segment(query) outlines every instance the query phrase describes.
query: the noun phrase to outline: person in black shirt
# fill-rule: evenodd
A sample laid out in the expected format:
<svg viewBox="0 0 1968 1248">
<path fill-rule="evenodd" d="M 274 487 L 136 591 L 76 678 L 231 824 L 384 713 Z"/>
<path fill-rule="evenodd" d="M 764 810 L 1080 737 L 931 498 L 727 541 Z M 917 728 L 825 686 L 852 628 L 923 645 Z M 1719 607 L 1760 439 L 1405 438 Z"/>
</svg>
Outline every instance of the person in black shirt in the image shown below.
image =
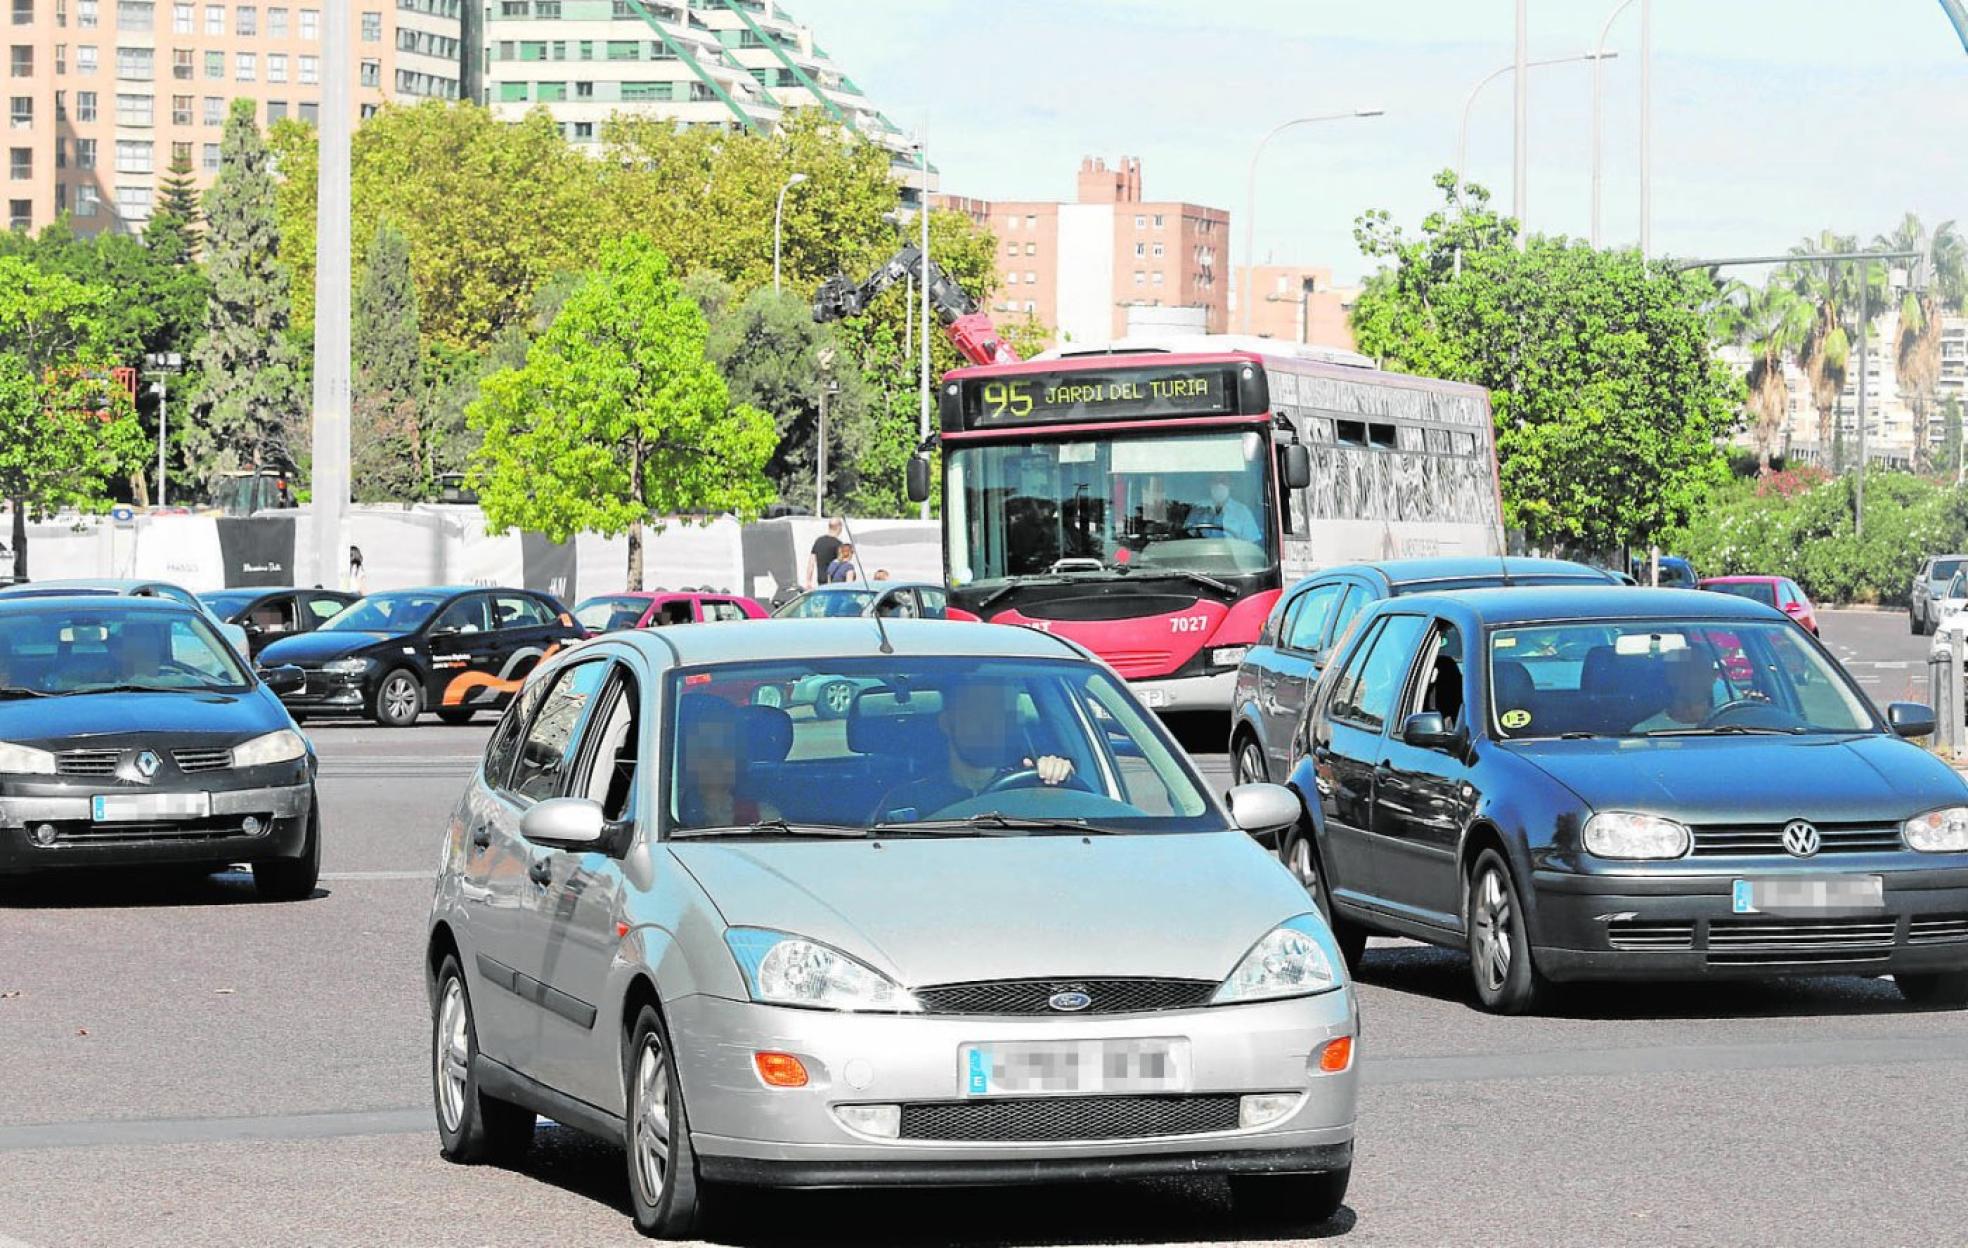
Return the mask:
<svg viewBox="0 0 1968 1248">
<path fill-rule="evenodd" d="M 810 551 L 805 570 L 804 586 L 811 589 L 825 580 L 828 570 L 838 557 L 842 544 L 843 521 L 838 516 L 829 520 L 827 531 L 816 539 Z"/>
<path fill-rule="evenodd" d="M 997 782 L 1020 771 L 1033 771 L 1040 786 L 1056 787 L 1071 779 L 1074 769 L 1071 760 L 1054 755 L 1031 756 L 1019 739 L 1013 690 L 1003 685 L 972 683 L 945 692 L 937 723 L 943 737 L 943 756 L 930 762 L 928 774 L 890 790 L 876 813 L 877 820 L 908 822 L 936 817 L 944 809 L 979 796 Z"/>
</svg>

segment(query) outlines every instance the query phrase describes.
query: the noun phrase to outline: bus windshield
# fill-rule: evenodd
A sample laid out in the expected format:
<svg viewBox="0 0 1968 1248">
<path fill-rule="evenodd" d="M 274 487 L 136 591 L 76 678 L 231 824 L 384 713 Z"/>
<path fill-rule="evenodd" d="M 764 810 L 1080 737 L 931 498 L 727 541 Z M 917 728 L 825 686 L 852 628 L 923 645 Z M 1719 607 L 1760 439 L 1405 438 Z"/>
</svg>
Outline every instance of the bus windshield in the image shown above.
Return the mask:
<svg viewBox="0 0 1968 1248">
<path fill-rule="evenodd" d="M 1221 577 L 1265 571 L 1276 562 L 1266 434 L 1254 430 L 1193 434 L 1127 434 L 1095 440 L 952 447 L 947 460 L 951 580 L 958 586 L 1021 576 L 1123 570 L 1131 573 L 1192 572 Z"/>
</svg>

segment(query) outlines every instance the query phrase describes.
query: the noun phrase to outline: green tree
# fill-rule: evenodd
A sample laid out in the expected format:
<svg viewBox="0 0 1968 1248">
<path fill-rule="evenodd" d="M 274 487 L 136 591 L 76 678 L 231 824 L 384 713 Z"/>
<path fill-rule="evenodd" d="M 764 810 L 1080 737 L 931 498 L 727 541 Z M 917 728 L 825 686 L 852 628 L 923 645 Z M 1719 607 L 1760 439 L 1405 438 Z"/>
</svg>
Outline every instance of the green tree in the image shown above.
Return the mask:
<svg viewBox="0 0 1968 1248">
<path fill-rule="evenodd" d="M 1909 281 L 1901 296 L 1894 347 L 1899 391 L 1914 415 L 1916 465 L 1925 466 L 1930 452 L 1930 419 L 1941 368 L 1941 342 L 1944 314 L 1959 312 L 1968 296 L 1968 248 L 1953 221 L 1943 222 L 1930 234 L 1916 214 L 1908 212 L 1895 230 L 1875 237 L 1875 249 L 1927 251 L 1933 259 L 1924 284 Z M 1895 262 L 1904 268 L 1921 274 L 1921 266 Z"/>
<path fill-rule="evenodd" d="M 683 289 L 665 256 L 645 237 L 632 235 L 603 247 L 597 268 L 573 291 L 544 335 L 529 348 L 524 367 L 487 377 L 467 416 L 484 437 L 471 477 L 490 525 L 496 531 L 523 526 L 562 541 L 581 531 L 628 534 L 627 580 L 631 590 L 643 586 L 643 525 L 655 517 L 726 511 L 753 516 L 772 496 L 763 469 L 775 440 L 771 417 L 753 408 L 731 405 L 727 385 L 705 354 L 708 330 L 702 311 Z"/>
<path fill-rule="evenodd" d="M 279 258 L 281 235 L 275 216 L 275 188 L 266 146 L 254 122 L 255 106 L 251 100 L 235 100 L 223 134 L 220 171 L 206 198 L 208 270 L 212 288 L 197 361 L 206 381 L 185 443 L 195 476 L 208 480 L 241 467 L 276 467 L 296 464 L 295 451 L 308 435 L 299 356 L 289 337 L 289 282 Z"/>
<path fill-rule="evenodd" d="M 1814 323 L 1814 308 L 1783 283 L 1773 281 L 1759 287 L 1737 282 L 1727 288 L 1718 325 L 1722 338 L 1747 352 L 1750 362 L 1746 377 L 1749 415 L 1760 475 L 1771 471 L 1772 446 L 1786 416 L 1789 396 L 1783 365 L 1804 345 Z"/>
<path fill-rule="evenodd" d="M 1396 369 L 1481 384 L 1491 391 L 1507 518 L 1538 544 L 1580 545 L 1601 550 L 1639 544 L 1680 522 L 1728 473 L 1717 440 L 1734 425 L 1742 384 L 1710 355 L 1708 314 L 1716 291 L 1707 277 L 1648 263 L 1634 251 L 1599 251 L 1571 240 L 1532 237 L 1521 252 L 1512 244 L 1516 225 L 1490 211 L 1486 191 L 1438 176 L 1446 205 L 1423 222 L 1421 237 L 1409 239 L 1383 212 L 1364 215 L 1357 231 L 1364 250 L 1391 263 L 1368 281 L 1352 320 L 1360 349 Z"/>
<path fill-rule="evenodd" d="M 27 519 L 67 508 L 94 509 L 108 502 L 110 482 L 136 469 L 148 444 L 126 392 L 110 375 L 114 360 L 104 351 L 106 314 L 114 298 L 108 290 L 79 283 L 64 275 L 44 273 L 21 256 L 0 256 L 0 497 L 11 503 L 15 577 L 28 577 Z"/>
<path fill-rule="evenodd" d="M 425 390 L 417 297 L 411 275 L 409 246 L 405 237 L 386 220 L 377 227 L 354 299 L 351 344 L 356 365 L 352 389 L 352 472 L 357 501 L 411 501 L 429 496 L 430 471 L 421 421 Z"/>
<path fill-rule="evenodd" d="M 160 184 L 159 203 L 144 231 L 144 240 L 147 247 L 167 263 L 185 265 L 193 263 L 200 245 L 200 228 L 202 220 L 192 166 L 188 154 L 175 153 Z"/>
</svg>

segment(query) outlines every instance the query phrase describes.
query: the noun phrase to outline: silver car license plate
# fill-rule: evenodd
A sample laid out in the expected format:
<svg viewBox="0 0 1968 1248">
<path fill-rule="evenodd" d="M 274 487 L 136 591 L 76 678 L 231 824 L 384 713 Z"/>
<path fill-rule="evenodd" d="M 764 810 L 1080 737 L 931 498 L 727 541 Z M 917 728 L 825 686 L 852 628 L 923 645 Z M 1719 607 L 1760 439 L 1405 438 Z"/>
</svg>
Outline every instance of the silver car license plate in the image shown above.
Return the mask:
<svg viewBox="0 0 1968 1248">
<path fill-rule="evenodd" d="M 1167 1093 L 1188 1091 L 1191 1075 L 1189 1041 L 1175 1038 L 1134 1038 L 1069 1041 L 1028 1041 L 964 1044 L 959 1053 L 959 1077 L 966 1096 Z"/>
<path fill-rule="evenodd" d="M 1732 903 L 1733 913 L 1785 915 L 1883 909 L 1883 878 L 1877 875 L 1824 876 L 1826 877 L 1741 879 L 1734 880 Z"/>
<path fill-rule="evenodd" d="M 92 799 L 91 821 L 101 823 L 171 819 L 202 819 L 210 816 L 210 794 L 206 792 L 188 793 L 155 793 L 120 795 L 95 795 Z"/>
</svg>

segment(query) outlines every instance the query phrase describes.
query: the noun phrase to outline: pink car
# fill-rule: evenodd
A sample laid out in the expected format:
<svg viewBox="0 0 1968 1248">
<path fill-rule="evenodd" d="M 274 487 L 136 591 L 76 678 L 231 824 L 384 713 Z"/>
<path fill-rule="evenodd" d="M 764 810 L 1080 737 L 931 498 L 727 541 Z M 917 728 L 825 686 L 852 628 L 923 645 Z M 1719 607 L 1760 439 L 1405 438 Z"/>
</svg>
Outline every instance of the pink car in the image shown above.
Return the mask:
<svg viewBox="0 0 1968 1248">
<path fill-rule="evenodd" d="M 1794 581 L 1784 577 L 1760 575 L 1740 575 L 1704 578 L 1698 582 L 1698 588 L 1750 599 L 1778 609 L 1814 636 L 1820 633 L 1813 605 Z"/>
<path fill-rule="evenodd" d="M 591 597 L 581 602 L 573 612 L 576 621 L 592 633 L 698 622 L 716 622 L 767 618 L 767 611 L 752 598 L 733 594 L 694 590 L 660 591 L 634 591 Z"/>
</svg>

